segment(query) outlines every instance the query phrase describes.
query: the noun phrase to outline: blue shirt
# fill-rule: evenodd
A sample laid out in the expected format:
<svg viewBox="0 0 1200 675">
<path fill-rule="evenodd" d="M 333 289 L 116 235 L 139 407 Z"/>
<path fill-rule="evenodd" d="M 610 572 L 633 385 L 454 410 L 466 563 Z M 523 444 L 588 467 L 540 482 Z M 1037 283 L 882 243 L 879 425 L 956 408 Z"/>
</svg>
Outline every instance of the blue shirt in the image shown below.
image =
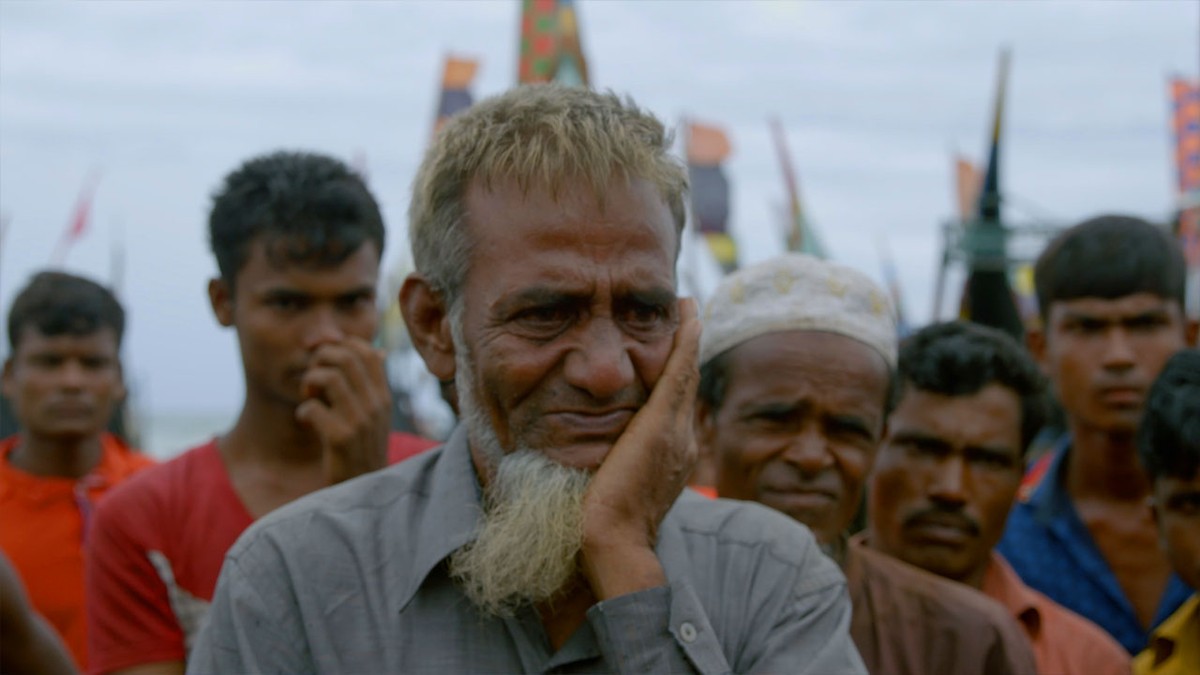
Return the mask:
<svg viewBox="0 0 1200 675">
<path fill-rule="evenodd" d="M 1010 513 L 1004 534 L 997 548 L 1026 584 L 1104 628 L 1131 654 L 1136 654 L 1148 644 L 1150 631 L 1141 626 L 1133 607 L 1075 509 L 1065 488 L 1066 459 L 1071 448 L 1068 434 L 1043 461 L 1049 462 L 1040 478 L 1035 474 L 1044 468 L 1036 464 L 1026 478 L 1021 495 Z M 1151 630 L 1177 610 L 1193 592 L 1173 573 L 1155 614 Z"/>
</svg>

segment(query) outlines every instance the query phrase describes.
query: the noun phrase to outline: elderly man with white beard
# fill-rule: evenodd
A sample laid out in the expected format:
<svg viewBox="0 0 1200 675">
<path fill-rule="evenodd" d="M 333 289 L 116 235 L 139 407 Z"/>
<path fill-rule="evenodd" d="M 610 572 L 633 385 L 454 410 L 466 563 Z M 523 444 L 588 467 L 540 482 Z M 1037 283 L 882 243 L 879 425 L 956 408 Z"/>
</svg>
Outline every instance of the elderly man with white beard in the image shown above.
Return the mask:
<svg viewBox="0 0 1200 675">
<path fill-rule="evenodd" d="M 677 298 L 675 268 L 684 218 L 685 172 L 669 154 L 671 138 L 657 118 L 614 95 L 547 85 L 518 89 L 481 103 L 452 120 L 435 139 L 416 177 L 409 216 L 416 271 L 403 284 L 399 299 L 412 340 L 433 375 L 454 385 L 463 422 L 443 447 L 404 463 L 304 498 L 268 516 L 245 533 L 226 558 L 206 628 L 189 664 L 189 672 L 663 672 L 864 673 L 848 632 L 850 610 L 843 577 L 802 524 L 757 505 L 701 498 L 683 487 L 697 459 L 692 426 L 700 329 L 693 300 Z"/>
</svg>

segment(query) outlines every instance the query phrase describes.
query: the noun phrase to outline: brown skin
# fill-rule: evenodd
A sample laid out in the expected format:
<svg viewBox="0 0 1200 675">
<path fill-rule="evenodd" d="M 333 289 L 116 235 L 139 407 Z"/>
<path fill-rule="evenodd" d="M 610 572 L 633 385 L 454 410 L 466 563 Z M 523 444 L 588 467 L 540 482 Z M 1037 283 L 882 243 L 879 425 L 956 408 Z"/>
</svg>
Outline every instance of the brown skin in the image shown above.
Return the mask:
<svg viewBox="0 0 1200 675">
<path fill-rule="evenodd" d="M 992 549 L 1001 537 L 1022 476 L 1021 419 L 1020 397 L 1012 390 L 994 383 L 973 394 L 952 397 L 916 389 L 910 384 L 890 417 L 888 435 L 880 448 L 869 486 L 869 546 L 939 575 L 980 588 Z"/>
<path fill-rule="evenodd" d="M 254 244 L 232 290 L 223 279 L 210 281 L 209 292 L 213 311 L 221 325 L 236 327 L 246 382 L 246 400 L 234 428 L 220 440 L 219 447 L 236 492 L 255 518 L 305 494 L 385 466 L 391 402 L 381 353 L 369 344 L 377 328 L 378 317 L 374 301 L 378 270 L 378 250 L 368 242 L 335 267 L 272 264 L 261 242 Z"/>
<path fill-rule="evenodd" d="M 1032 331 L 1028 337 L 1029 348 L 1053 384 L 1065 411 L 1074 449 L 1066 470 L 1066 490 L 1144 627 L 1151 623 L 1170 575 L 1170 566 L 1158 547 L 1152 520 L 1144 505 L 1151 487 L 1136 458 L 1134 435 L 1149 388 L 1170 355 L 1196 341 L 1197 323 L 1184 318 L 1179 304 L 1149 293 L 1138 293 L 1111 300 L 1092 298 L 1055 302 L 1050 306 L 1044 331 Z"/>
<path fill-rule="evenodd" d="M 1192 589 L 1200 589 L 1200 470 L 1189 479 L 1163 476 L 1154 481 L 1152 508 L 1152 515 L 1158 527 L 1161 547 L 1165 552 L 1175 573 Z"/>
<path fill-rule="evenodd" d="M 13 405 L 22 429 L 19 446 L 8 456 L 12 465 L 33 475 L 77 478 L 88 474 L 100 460 L 102 451 L 100 439 L 114 408 L 126 394 L 119 357 L 119 347 L 114 330 L 107 326 L 87 335 L 44 335 L 35 327 L 27 325 L 21 329 L 14 352 L 3 366 L 3 392 Z"/>
<path fill-rule="evenodd" d="M 670 211 L 651 183 L 638 180 L 610 185 L 602 209 L 586 184 L 569 181 L 556 199 L 540 187 L 524 192 L 512 182 L 497 182 L 489 189 L 474 180 L 467 190 L 467 225 L 475 246 L 462 292 L 464 340 L 470 345 L 477 397 L 507 454 L 524 445 L 566 465 L 596 469 L 583 505 L 583 547 L 580 557 L 581 577 L 552 605 L 539 608 L 550 642 L 557 650 L 585 620 L 585 612 L 594 602 L 666 584 L 665 574 L 654 550 L 658 525 L 682 489 L 697 457 L 691 430 L 699 331 L 694 302 L 675 298 L 674 262 L 678 241 Z M 399 298 L 411 336 L 432 373 L 443 382 L 455 376 L 455 349 L 450 335 L 449 308 L 420 273 L 407 278 Z M 476 471 L 485 487 L 493 470 L 488 459 L 472 447 Z"/>
<path fill-rule="evenodd" d="M 53 629 L 30 605 L 17 573 L 5 556 L 0 553 L 0 649 L 0 673 L 37 673 L 46 675 L 73 674 L 77 672 L 67 650 Z"/>
<path fill-rule="evenodd" d="M 875 449 L 885 428 L 885 403 L 890 377 L 883 358 L 871 348 L 849 337 L 831 333 L 797 330 L 760 335 L 731 349 L 726 355 L 728 377 L 724 399 L 716 410 L 704 401 L 697 402 L 696 427 L 702 455 L 716 467 L 716 486 L 720 497 L 756 501 L 786 514 L 810 527 L 821 544 L 832 544 L 850 524 L 860 504 L 864 479 L 874 459 Z"/>
</svg>

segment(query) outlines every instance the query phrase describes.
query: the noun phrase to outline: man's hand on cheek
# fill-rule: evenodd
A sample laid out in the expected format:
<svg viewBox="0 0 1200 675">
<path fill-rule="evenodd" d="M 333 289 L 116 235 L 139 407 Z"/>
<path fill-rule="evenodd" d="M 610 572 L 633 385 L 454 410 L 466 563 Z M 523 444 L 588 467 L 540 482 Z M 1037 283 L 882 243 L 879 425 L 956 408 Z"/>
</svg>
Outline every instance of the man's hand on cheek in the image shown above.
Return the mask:
<svg viewBox="0 0 1200 675">
<path fill-rule="evenodd" d="M 668 361 L 645 406 L 635 415 L 594 476 L 584 500 L 582 568 L 596 598 L 602 600 L 664 584 L 665 575 L 654 551 L 658 526 L 682 490 L 696 462 L 697 452 L 692 429 L 692 414 L 698 379 L 697 361 L 700 327 L 694 299 L 681 299 L 680 322 Z"/>
<path fill-rule="evenodd" d="M 327 483 L 331 485 L 386 466 L 391 399 L 384 368 L 384 354 L 360 338 L 349 338 L 340 342 L 322 345 L 315 351 L 312 363 L 301 381 L 301 393 L 305 400 L 296 408 L 296 419 L 312 428 L 320 438 L 323 446 L 323 464 Z"/>
</svg>

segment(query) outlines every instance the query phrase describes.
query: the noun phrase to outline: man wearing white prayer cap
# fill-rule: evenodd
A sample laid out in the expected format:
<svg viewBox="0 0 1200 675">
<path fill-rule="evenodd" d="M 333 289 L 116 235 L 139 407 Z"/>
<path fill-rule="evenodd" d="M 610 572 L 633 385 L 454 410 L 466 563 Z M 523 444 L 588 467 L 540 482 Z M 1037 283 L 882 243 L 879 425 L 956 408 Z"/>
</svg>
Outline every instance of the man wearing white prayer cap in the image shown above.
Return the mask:
<svg viewBox="0 0 1200 675">
<path fill-rule="evenodd" d="M 951 672 L 990 673 L 1034 673 L 1033 656 L 1021 630 L 1002 608 L 975 590 L 957 585 L 847 540 L 846 533 L 860 506 L 864 482 L 885 429 L 892 398 L 897 343 L 894 313 L 886 294 L 868 278 L 849 267 L 800 254 L 788 254 L 745 268 L 725 278 L 704 309 L 695 425 L 701 453 L 714 469 L 718 497 L 757 501 L 806 524 L 846 574 L 854 611 L 850 632 L 871 674 Z"/>
</svg>

